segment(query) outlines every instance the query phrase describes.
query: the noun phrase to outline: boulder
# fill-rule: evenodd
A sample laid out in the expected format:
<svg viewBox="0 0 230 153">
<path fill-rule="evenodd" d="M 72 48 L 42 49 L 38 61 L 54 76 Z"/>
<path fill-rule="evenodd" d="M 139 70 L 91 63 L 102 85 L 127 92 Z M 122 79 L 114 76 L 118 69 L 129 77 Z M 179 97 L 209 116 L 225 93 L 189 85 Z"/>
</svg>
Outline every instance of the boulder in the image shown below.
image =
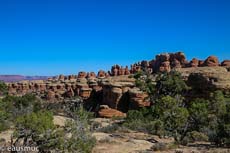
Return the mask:
<svg viewBox="0 0 230 153">
<path fill-rule="evenodd" d="M 219 61 L 217 57 L 215 56 L 210 56 L 204 61 L 203 66 L 213 67 L 214 66 L 219 66 Z"/>
<path fill-rule="evenodd" d="M 230 67 L 230 60 L 224 60 L 221 64 L 221 66 L 225 66 Z"/>
<path fill-rule="evenodd" d="M 190 61 L 189 66 L 192 67 L 198 67 L 199 65 L 199 60 L 195 58 L 194 58 Z"/>
<path fill-rule="evenodd" d="M 119 111 L 115 109 L 112 109 L 108 107 L 105 108 L 104 106 L 102 109 L 101 107 L 98 113 L 98 116 L 102 118 L 109 118 L 118 117 L 122 117 L 122 118 L 126 117 L 126 114 Z"/>
<path fill-rule="evenodd" d="M 177 62 L 178 60 L 178 64 L 179 64 L 183 67 L 187 64 L 186 57 L 184 53 L 182 52 L 178 52 L 173 54 L 172 52 L 170 55 L 170 62 L 172 62 L 176 60 Z"/>
</svg>

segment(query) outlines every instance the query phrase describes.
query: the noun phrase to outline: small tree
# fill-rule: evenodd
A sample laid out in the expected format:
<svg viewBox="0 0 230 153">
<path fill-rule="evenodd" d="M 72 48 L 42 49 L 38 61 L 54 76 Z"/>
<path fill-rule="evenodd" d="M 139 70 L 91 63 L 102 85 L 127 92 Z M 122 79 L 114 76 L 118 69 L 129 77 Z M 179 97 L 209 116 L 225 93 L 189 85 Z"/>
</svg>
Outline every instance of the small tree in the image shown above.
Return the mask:
<svg viewBox="0 0 230 153">
<path fill-rule="evenodd" d="M 53 123 L 53 116 L 51 112 L 45 111 L 40 111 L 22 116 L 17 119 L 16 125 L 16 129 L 15 134 L 16 140 L 14 143 L 15 146 L 34 146 L 39 148 L 39 152 L 48 152 L 52 151 L 59 152 L 69 152 L 73 153 L 78 152 L 90 153 L 95 144 L 96 140 L 91 134 L 89 124 L 89 112 L 84 111 L 83 107 L 79 107 L 73 115 L 73 120 L 68 120 L 65 127 L 61 128 L 57 128 Z M 20 142 L 24 142 L 21 145 Z"/>
<path fill-rule="evenodd" d="M 77 108 L 76 109 L 72 114 L 72 116 L 73 120 L 68 121 L 65 128 L 65 133 L 70 133 L 70 135 L 66 140 L 65 138 L 64 150 L 68 151 L 69 152 L 79 152 L 90 153 L 92 150 L 96 142 L 96 138 L 92 137 L 90 129 L 89 119 L 92 115 L 92 114 L 84 110 L 83 106 L 81 106 Z"/>
<path fill-rule="evenodd" d="M 1 108 L 11 115 L 11 119 L 13 119 L 13 120 L 19 116 L 32 113 L 32 112 L 36 112 L 40 110 L 42 108 L 42 104 L 40 99 L 38 99 L 35 95 L 31 94 L 27 94 L 21 97 L 11 96 L 8 95 L 2 99 L 2 103 L 0 105 L 0 110 Z"/>
<path fill-rule="evenodd" d="M 156 85 L 156 90 L 158 94 L 159 95 L 163 95 L 167 96 L 168 95 L 174 97 L 177 95 L 183 95 L 189 88 L 186 84 L 182 77 L 180 73 L 175 71 L 170 71 L 172 72 L 166 73 L 159 74 L 159 75 L 156 80 L 157 84 Z"/>
<path fill-rule="evenodd" d="M 34 147 L 38 147 L 39 151 L 41 152 L 45 152 L 52 149 L 52 147 L 56 148 L 60 141 L 59 137 L 55 137 L 55 146 L 51 145 L 54 140 L 52 139 L 55 134 L 55 127 L 53 123 L 53 116 L 51 112 L 45 111 L 40 111 L 35 113 L 27 114 L 18 118 L 16 122 L 16 130 L 14 134 L 16 140 L 13 145 L 16 146 L 22 146 L 27 147 L 29 146 Z"/>
<path fill-rule="evenodd" d="M 0 81 L 0 96 L 4 96 L 8 94 L 8 88 L 6 84 L 4 83 L 6 82 Z"/>
<path fill-rule="evenodd" d="M 208 106 L 209 101 L 202 99 L 195 99 L 195 100 L 190 103 L 192 103 L 188 110 L 189 110 L 190 115 L 189 120 L 190 123 L 190 127 L 189 127 L 191 131 L 200 131 L 200 130 L 203 126 L 207 126 L 208 124 L 208 117 L 209 113 Z"/>
<path fill-rule="evenodd" d="M 0 110 L 0 132 L 1 132 L 8 129 L 10 126 L 9 122 L 7 121 L 9 116 L 9 114 L 7 112 Z"/>
<path fill-rule="evenodd" d="M 226 112 L 226 103 L 225 98 L 223 92 L 218 90 L 219 91 L 214 91 L 214 92 L 210 94 L 210 103 L 209 110 L 210 108 L 210 113 L 212 113 L 219 117 L 224 115 Z"/>
<path fill-rule="evenodd" d="M 174 136 L 175 140 L 178 141 L 179 141 L 185 126 L 186 126 L 187 121 L 189 114 L 187 109 L 183 107 L 180 106 L 180 101 L 170 96 L 166 96 L 161 98 L 152 106 L 152 113 L 155 119 L 159 119 L 160 120 L 164 123 L 164 127 L 168 134 Z"/>
</svg>

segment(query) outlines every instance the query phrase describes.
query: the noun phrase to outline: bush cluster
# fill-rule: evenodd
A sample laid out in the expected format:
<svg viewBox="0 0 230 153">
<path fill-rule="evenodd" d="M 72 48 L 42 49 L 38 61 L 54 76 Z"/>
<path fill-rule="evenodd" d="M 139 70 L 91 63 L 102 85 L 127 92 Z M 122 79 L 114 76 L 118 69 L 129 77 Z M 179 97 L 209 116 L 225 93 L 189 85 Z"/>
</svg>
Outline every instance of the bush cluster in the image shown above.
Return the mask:
<svg viewBox="0 0 230 153">
<path fill-rule="evenodd" d="M 47 109 L 42 101 L 32 94 L 28 94 L 21 96 L 10 96 L 6 94 L 6 85 L 2 82 L 0 82 L 0 93 L 4 93 L 5 95 L 2 94 L 2 99 L 0 99 L 0 132 L 10 129 L 15 131 L 13 135 L 14 138 L 11 145 L 17 147 L 37 147 L 40 153 L 41 152 L 47 153 L 52 151 L 55 152 L 79 152 L 90 153 L 96 142 L 95 138 L 93 137 L 91 132 L 89 120 L 92 114 L 83 109 L 83 106 L 76 107 L 72 106 L 69 110 L 68 114 L 73 119 L 66 122 L 65 127 L 61 127 L 54 125 L 53 119 L 54 119 L 53 113 Z"/>
<path fill-rule="evenodd" d="M 219 146 L 230 146 L 230 110 L 229 95 L 224 95 L 222 91 L 210 91 L 208 96 L 206 98 L 197 96 L 196 95 L 190 96 L 190 94 L 195 93 L 196 88 L 189 87 L 183 79 L 180 73 L 172 71 L 173 72 L 158 74 L 155 83 L 148 75 L 139 73 L 135 76 L 137 84 L 143 90 L 148 92 L 151 102 L 151 107 L 138 110 L 130 110 L 127 114 L 127 119 L 123 125 L 131 129 L 156 134 L 162 137 L 167 136 L 173 136 L 177 143 L 185 144 L 196 141 L 210 141 Z"/>
</svg>

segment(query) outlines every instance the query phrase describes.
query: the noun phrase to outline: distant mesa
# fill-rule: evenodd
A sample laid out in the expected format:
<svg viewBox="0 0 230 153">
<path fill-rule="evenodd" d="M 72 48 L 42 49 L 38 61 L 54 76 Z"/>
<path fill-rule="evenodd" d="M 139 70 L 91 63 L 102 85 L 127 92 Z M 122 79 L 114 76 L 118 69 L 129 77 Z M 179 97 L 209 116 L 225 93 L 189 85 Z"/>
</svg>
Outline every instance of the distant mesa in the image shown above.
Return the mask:
<svg viewBox="0 0 230 153">
<path fill-rule="evenodd" d="M 29 76 L 15 75 L 0 75 L 0 80 L 6 82 L 16 82 L 24 80 L 45 80 L 49 78 L 50 77 L 44 76 Z"/>
</svg>

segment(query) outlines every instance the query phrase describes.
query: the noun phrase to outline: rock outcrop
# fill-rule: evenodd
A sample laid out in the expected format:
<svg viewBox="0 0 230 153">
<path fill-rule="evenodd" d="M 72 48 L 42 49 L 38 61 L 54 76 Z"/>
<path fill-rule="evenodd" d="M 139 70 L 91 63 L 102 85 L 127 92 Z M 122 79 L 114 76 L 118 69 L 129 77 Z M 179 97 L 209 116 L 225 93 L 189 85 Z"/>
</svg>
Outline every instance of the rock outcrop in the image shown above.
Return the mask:
<svg viewBox="0 0 230 153">
<path fill-rule="evenodd" d="M 129 90 L 135 86 L 135 81 L 133 78 L 123 77 L 113 77 L 112 79 L 106 80 L 100 85 L 102 85 L 103 97 L 103 102 L 101 102 L 105 105 L 107 105 L 111 108 L 120 110 L 120 107 L 124 108 L 126 105 L 126 108 L 128 104 L 124 104 L 127 102 L 123 99 L 126 99 L 126 94 Z M 128 109 L 127 107 L 126 109 Z"/>
<path fill-rule="evenodd" d="M 177 71 L 181 72 L 182 76 L 184 76 L 185 79 L 188 80 L 190 85 L 202 88 L 204 90 L 208 89 L 230 91 L 230 71 L 229 73 L 225 67 L 214 66 L 216 67 L 203 67 L 191 68 L 177 69 Z"/>
<path fill-rule="evenodd" d="M 189 66 L 192 67 L 198 67 L 199 65 L 199 60 L 195 58 L 194 58 L 190 61 Z"/>
<path fill-rule="evenodd" d="M 204 61 L 203 66 L 213 67 L 214 66 L 219 66 L 219 61 L 217 57 L 215 56 L 210 56 Z"/>
<path fill-rule="evenodd" d="M 129 109 L 138 109 L 138 108 L 150 106 L 150 102 L 146 101 L 146 98 L 148 98 L 148 94 L 147 94 L 143 92 L 138 88 L 134 88 L 129 90 L 129 94 L 130 100 Z"/>
<path fill-rule="evenodd" d="M 111 70 L 110 74 L 111 72 L 111 76 L 115 76 L 128 75 L 130 74 L 130 71 L 127 65 L 124 69 L 123 67 L 118 65 L 113 65 L 115 66 L 112 66 Z"/>
<path fill-rule="evenodd" d="M 105 107 L 106 106 L 102 106 L 98 112 L 98 116 L 102 118 L 109 118 L 118 117 L 122 117 L 122 118 L 126 117 L 126 114 L 119 111 L 115 109 L 112 109 L 107 106 Z"/>
<path fill-rule="evenodd" d="M 21 81 L 17 82 L 7 83 L 10 95 L 23 95 L 27 93 L 33 93 L 46 100 L 52 102 L 57 102 L 67 98 L 72 98 L 78 96 L 86 101 L 94 95 L 101 96 L 96 98 L 100 99 L 99 104 L 108 106 L 108 108 L 101 108 L 99 112 L 99 117 L 113 117 L 111 116 L 122 117 L 129 109 L 136 109 L 143 107 L 150 106 L 150 102 L 148 102 L 148 95 L 135 87 L 135 79 L 129 76 L 138 72 L 143 71 L 147 72 L 150 74 L 160 72 L 170 72 L 171 70 L 175 70 L 181 72 L 185 80 L 189 81 L 193 84 L 199 84 L 203 87 L 225 90 L 226 91 L 230 91 L 230 60 L 224 60 L 220 65 L 218 58 L 214 56 L 210 56 L 204 61 L 194 58 L 190 61 L 187 61 L 185 55 L 181 51 L 176 53 L 166 53 L 157 55 L 156 58 L 150 61 L 142 61 L 131 65 L 130 70 L 128 66 L 124 67 L 117 65 L 112 66 L 111 71 L 105 72 L 107 71 L 100 70 L 97 75 L 93 72 L 80 72 L 76 75 L 71 75 L 67 76 L 61 75 L 55 77 L 51 77 L 46 80 Z M 195 80 L 200 80 L 204 82 L 198 82 Z"/>
<path fill-rule="evenodd" d="M 186 58 L 184 54 L 185 53 L 179 52 L 178 52 L 174 54 L 170 53 L 169 55 L 169 53 L 161 54 L 157 55 L 154 62 L 152 62 L 153 73 L 154 72 L 170 72 L 171 70 L 171 69 L 175 68 L 179 68 L 186 67 L 188 64 L 187 60 L 186 62 Z"/>
<path fill-rule="evenodd" d="M 221 64 L 221 66 L 225 66 L 230 67 L 230 60 L 224 60 Z"/>
</svg>

